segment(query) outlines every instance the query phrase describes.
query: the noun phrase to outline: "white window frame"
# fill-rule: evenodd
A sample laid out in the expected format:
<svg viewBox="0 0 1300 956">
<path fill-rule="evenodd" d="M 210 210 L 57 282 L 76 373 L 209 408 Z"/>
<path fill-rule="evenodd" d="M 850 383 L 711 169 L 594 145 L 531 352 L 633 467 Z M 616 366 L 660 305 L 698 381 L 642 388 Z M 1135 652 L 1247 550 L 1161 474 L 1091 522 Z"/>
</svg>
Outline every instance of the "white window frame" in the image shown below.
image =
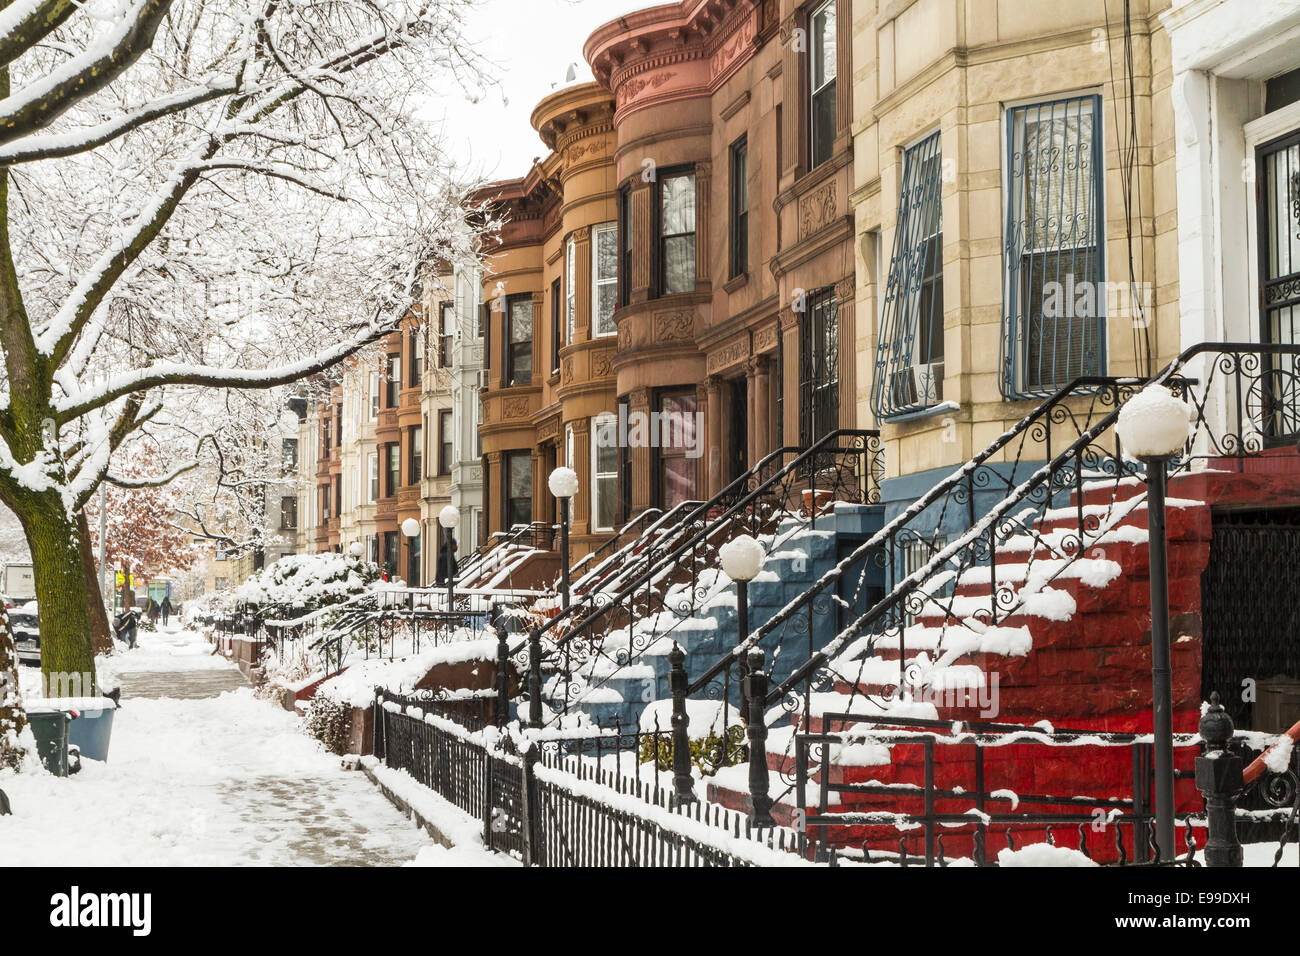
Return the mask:
<svg viewBox="0 0 1300 956">
<path fill-rule="evenodd" d="M 379 489 L 379 454 L 377 450 L 368 454 L 367 494 L 369 503 L 373 504 L 377 502 Z"/>
<path fill-rule="evenodd" d="M 612 425 L 617 429 L 617 418 L 614 414 L 606 412 L 592 418 L 590 427 L 591 437 L 590 462 L 591 514 L 591 527 L 593 531 L 613 531 L 616 518 L 607 525 L 599 523 L 600 506 L 603 500 L 601 490 L 601 478 L 613 479 L 612 493 L 617 507 L 618 495 L 618 467 L 617 434 L 615 434 L 615 453 L 614 470 L 610 472 L 599 472 L 599 431 L 601 427 Z"/>
<path fill-rule="evenodd" d="M 573 344 L 576 329 L 577 284 L 576 279 L 576 242 L 571 235 L 566 241 L 565 256 L 565 344 Z"/>
<path fill-rule="evenodd" d="M 591 295 L 592 337 L 608 337 L 617 335 L 617 327 L 613 317 L 618 302 L 618 276 L 617 265 L 618 227 L 617 222 L 608 222 L 591 227 L 591 274 L 592 278 Z M 599 247 L 600 237 L 605 234 L 610 234 L 615 248 L 614 269 L 612 274 L 603 278 L 599 274 Z M 611 286 L 615 292 L 611 301 L 613 305 L 608 318 L 609 328 L 601 331 L 600 315 L 596 312 L 600 301 L 599 290 L 602 285 Z"/>
</svg>

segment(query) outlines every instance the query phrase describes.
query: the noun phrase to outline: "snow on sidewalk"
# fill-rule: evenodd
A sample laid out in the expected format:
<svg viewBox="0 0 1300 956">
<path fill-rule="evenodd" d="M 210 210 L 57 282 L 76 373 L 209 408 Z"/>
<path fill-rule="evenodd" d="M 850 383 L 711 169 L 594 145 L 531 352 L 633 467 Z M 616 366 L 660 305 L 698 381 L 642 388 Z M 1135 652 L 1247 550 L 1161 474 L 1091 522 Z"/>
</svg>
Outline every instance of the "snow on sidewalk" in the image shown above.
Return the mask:
<svg viewBox="0 0 1300 956">
<path fill-rule="evenodd" d="M 429 852 L 434 842 L 401 813 L 359 772 L 342 770 L 341 762 L 303 732 L 298 718 L 242 688 L 203 699 L 125 697 L 116 717 L 108 763 L 84 760 L 82 773 L 64 780 L 41 774 L 0 773 L 0 786 L 12 800 L 13 816 L 0 817 L 0 865 L 398 865 L 418 858 L 427 865 L 464 865 L 465 854 Z M 171 671 L 179 693 L 189 679 L 231 664 L 205 655 L 201 637 L 188 632 L 165 632 L 145 640 L 138 651 L 113 656 L 109 665 L 117 671 Z"/>
</svg>

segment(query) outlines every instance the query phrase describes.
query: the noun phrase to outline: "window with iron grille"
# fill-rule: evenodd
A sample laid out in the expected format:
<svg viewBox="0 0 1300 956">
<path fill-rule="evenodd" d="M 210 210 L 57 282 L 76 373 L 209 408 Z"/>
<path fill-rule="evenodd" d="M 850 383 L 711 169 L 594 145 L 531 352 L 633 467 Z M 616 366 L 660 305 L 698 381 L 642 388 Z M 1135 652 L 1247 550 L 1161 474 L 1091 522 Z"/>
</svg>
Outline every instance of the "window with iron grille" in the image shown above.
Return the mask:
<svg viewBox="0 0 1300 956">
<path fill-rule="evenodd" d="M 283 496 L 281 500 L 281 511 L 280 530 L 287 531 L 292 531 L 297 529 L 297 519 L 298 501 L 296 496 Z"/>
<path fill-rule="evenodd" d="M 531 294 L 527 293 L 509 297 L 507 304 L 506 385 L 530 385 L 532 380 L 533 352 L 533 303 Z"/>
<path fill-rule="evenodd" d="M 1106 295 L 1102 246 L 1100 96 L 1088 95 L 1016 107 L 1007 111 L 1008 182 L 1005 239 L 1005 290 L 1006 316 L 1003 324 L 1002 385 L 1006 397 L 1018 398 L 1048 395 L 1079 376 L 1104 374 Z"/>
<path fill-rule="evenodd" d="M 829 159 L 833 151 L 836 123 L 837 41 L 836 20 L 836 0 L 829 0 L 809 16 L 810 71 L 809 129 L 811 138 L 809 169 L 814 168 Z"/>
<path fill-rule="evenodd" d="M 879 418 L 889 418 L 925 409 L 941 402 L 944 365 L 944 328 L 941 195 L 942 185 L 942 160 L 939 131 L 905 150 L 893 250 L 885 289 L 872 394 L 873 410 Z"/>
<path fill-rule="evenodd" d="M 747 137 L 743 136 L 732 145 L 730 155 L 731 195 L 730 252 L 730 278 L 736 278 L 748 272 L 748 247 L 749 241 L 748 218 L 748 182 Z"/>
<path fill-rule="evenodd" d="M 832 289 L 828 288 L 809 295 L 800 319 L 800 444 L 806 448 L 823 436 L 838 427 L 839 407 L 839 389 L 838 366 L 839 352 L 838 305 Z"/>
</svg>

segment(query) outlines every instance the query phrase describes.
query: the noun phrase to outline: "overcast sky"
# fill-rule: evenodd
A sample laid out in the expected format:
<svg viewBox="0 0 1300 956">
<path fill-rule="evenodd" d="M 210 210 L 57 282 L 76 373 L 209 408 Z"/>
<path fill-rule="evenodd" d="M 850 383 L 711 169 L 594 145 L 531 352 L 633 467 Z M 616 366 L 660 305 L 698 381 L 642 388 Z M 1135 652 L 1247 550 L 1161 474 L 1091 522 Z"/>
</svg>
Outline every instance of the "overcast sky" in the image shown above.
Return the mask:
<svg viewBox="0 0 1300 956">
<path fill-rule="evenodd" d="M 594 28 L 626 12 L 655 5 L 657 0 L 481 0 L 469 31 L 482 53 L 495 63 L 500 87 L 479 103 L 470 103 L 459 90 L 430 105 L 431 115 L 444 119 L 445 142 L 456 159 L 487 179 L 514 178 L 527 172 L 533 158 L 542 156 L 546 149 L 528 121 L 538 101 L 564 82 L 568 66 L 576 63 L 578 81 L 588 81 L 593 77 L 582 56 L 582 46 Z"/>
</svg>

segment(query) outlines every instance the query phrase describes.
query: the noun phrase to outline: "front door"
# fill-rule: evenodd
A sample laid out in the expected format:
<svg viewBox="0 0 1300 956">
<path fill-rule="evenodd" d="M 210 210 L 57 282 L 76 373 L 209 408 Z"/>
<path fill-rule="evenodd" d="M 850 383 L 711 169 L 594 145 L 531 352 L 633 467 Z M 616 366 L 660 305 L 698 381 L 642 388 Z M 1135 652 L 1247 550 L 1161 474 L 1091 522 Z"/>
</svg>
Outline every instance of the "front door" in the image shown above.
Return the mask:
<svg viewBox="0 0 1300 956">
<path fill-rule="evenodd" d="M 743 375 L 729 381 L 729 438 L 727 482 L 735 481 L 749 469 L 748 454 L 749 420 L 748 409 L 747 378 Z"/>
</svg>

